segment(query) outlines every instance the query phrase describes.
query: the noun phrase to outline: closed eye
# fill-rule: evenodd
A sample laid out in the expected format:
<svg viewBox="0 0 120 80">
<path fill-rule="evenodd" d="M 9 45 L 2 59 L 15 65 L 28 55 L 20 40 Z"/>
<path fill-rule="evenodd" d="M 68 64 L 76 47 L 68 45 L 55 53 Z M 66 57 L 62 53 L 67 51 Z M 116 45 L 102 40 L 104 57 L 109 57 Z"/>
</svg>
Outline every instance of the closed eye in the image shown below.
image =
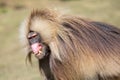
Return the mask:
<svg viewBox="0 0 120 80">
<path fill-rule="evenodd" d="M 37 36 L 37 33 L 35 33 L 31 35 L 28 35 L 28 39 L 29 39 L 33 38 Z"/>
</svg>

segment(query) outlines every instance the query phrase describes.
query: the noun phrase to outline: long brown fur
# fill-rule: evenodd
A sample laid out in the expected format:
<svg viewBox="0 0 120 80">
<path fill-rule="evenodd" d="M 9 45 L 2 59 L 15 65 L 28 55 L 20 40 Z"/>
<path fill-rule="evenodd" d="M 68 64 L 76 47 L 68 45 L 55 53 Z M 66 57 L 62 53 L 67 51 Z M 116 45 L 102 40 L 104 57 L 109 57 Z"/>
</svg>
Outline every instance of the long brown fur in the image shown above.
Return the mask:
<svg viewBox="0 0 120 80">
<path fill-rule="evenodd" d="M 41 36 L 43 40 L 43 42 L 47 44 L 50 48 L 51 52 L 50 51 L 49 56 L 41 60 L 39 60 L 39 67 L 42 72 L 42 73 L 46 80 L 120 80 L 120 29 L 117 28 L 111 25 L 105 23 L 92 21 L 84 19 L 78 16 L 69 15 L 65 14 L 61 14 L 51 10 L 45 9 L 41 10 L 37 10 L 32 12 L 27 22 L 24 27 L 26 28 L 25 34 L 27 37 L 27 33 L 31 30 L 38 32 Z"/>
</svg>

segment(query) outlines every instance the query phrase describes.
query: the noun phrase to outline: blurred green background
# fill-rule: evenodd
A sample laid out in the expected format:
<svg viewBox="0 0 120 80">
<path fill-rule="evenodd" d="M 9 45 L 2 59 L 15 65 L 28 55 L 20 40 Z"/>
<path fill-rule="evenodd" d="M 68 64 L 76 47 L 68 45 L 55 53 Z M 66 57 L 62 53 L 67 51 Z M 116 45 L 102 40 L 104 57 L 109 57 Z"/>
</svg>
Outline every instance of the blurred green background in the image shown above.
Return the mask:
<svg viewBox="0 0 120 80">
<path fill-rule="evenodd" d="M 18 34 L 19 34 L 19 26 L 25 17 L 29 15 L 32 9 L 39 9 L 45 7 L 58 7 L 64 9 L 64 11 L 70 11 L 70 13 L 78 15 L 78 14 L 83 17 L 98 21 L 100 21 L 112 24 L 120 27 L 120 0 L 0 0 L 0 80 L 40 80 L 40 77 L 37 64 L 37 60 L 33 57 L 34 58 L 33 62 L 33 66 L 30 65 L 25 63 L 26 54 L 20 46 Z"/>
</svg>

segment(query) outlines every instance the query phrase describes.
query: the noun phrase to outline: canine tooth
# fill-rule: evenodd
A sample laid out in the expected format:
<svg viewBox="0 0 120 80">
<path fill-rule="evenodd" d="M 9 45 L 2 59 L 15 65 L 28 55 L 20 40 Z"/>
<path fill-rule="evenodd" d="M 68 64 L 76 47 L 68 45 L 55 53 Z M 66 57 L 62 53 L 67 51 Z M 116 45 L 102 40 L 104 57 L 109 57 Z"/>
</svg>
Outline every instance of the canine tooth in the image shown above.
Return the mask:
<svg viewBox="0 0 120 80">
<path fill-rule="evenodd" d="M 42 51 L 39 51 L 39 53 L 42 53 Z"/>
</svg>

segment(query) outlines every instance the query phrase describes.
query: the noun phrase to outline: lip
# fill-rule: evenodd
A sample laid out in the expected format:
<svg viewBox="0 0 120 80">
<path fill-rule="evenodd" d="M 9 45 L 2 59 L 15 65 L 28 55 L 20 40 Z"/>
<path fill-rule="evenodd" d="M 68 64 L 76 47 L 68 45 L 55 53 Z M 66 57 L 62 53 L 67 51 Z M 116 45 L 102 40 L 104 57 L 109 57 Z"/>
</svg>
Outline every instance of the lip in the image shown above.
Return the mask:
<svg viewBox="0 0 120 80">
<path fill-rule="evenodd" d="M 39 43 L 35 43 L 31 45 L 31 48 L 34 54 L 37 55 L 42 53 L 42 45 Z"/>
<path fill-rule="evenodd" d="M 38 56 L 38 55 L 42 54 L 42 49 L 41 51 L 40 49 L 38 53 L 33 53 Z"/>
</svg>

